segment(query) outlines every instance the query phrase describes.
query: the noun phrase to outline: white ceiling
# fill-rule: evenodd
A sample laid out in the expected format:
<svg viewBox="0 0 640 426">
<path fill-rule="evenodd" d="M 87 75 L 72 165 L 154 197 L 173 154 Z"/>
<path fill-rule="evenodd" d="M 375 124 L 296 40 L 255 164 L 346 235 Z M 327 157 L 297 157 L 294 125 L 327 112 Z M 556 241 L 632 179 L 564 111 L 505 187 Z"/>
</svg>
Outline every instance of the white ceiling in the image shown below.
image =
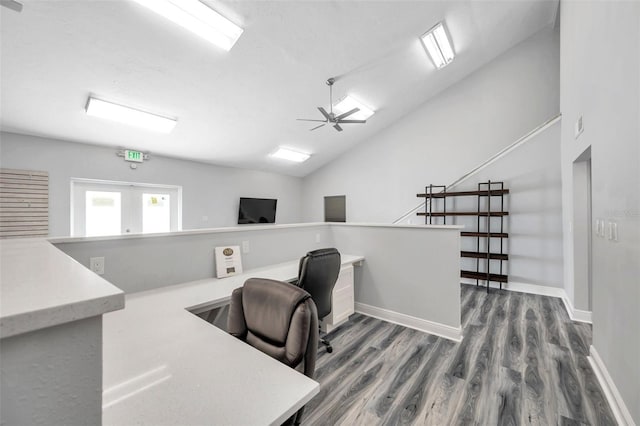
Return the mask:
<svg viewBox="0 0 640 426">
<path fill-rule="evenodd" d="M 210 1 L 204 2 L 245 29 L 232 51 L 226 52 L 129 0 L 93 1 L 25 1 L 21 14 L 1 7 L 1 62 L 0 123 L 3 130 L 108 146 L 132 148 L 158 154 L 213 163 L 304 176 L 393 123 L 436 94 L 542 28 L 553 24 L 558 1 Z M 83 111 L 89 94 L 179 119 L 171 135 L 158 134 L 87 116 Z M 294 120 L 298 118 L 321 118 L 316 106 L 329 106 L 326 78 L 337 76 L 334 100 L 348 93 L 378 111 L 365 125 L 345 125 L 341 134 L 328 126 L 309 133 L 312 124 Z M 452 65 L 436 71 L 417 38 L 441 19 L 446 22 L 457 55 Z M 280 145 L 312 153 L 311 159 L 300 165 L 266 157 Z"/>
</svg>

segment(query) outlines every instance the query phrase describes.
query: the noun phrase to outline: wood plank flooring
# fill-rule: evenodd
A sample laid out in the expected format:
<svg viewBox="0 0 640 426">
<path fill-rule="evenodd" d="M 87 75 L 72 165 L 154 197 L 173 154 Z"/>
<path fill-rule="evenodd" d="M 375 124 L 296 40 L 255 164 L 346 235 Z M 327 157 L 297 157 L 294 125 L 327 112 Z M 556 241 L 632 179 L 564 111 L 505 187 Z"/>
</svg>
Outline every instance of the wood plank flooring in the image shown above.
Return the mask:
<svg viewBox="0 0 640 426">
<path fill-rule="evenodd" d="M 335 350 L 329 355 L 324 348 L 319 348 L 316 375 L 321 386 L 320 393 L 306 406 L 303 425 L 608 425 L 616 425 L 615 420 L 597 380 L 586 358 L 591 340 L 591 326 L 570 321 L 560 299 L 493 289 L 488 295 L 483 288 L 461 285 L 461 310 L 464 339 L 459 343 L 358 314 L 328 336 Z"/>
</svg>

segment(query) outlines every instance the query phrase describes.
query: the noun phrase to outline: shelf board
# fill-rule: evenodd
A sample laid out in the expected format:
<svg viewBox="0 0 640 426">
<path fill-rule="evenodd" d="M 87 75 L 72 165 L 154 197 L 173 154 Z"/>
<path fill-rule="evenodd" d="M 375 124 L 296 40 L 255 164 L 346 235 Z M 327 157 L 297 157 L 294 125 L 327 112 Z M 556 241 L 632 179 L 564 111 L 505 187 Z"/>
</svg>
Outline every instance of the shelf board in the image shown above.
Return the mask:
<svg viewBox="0 0 640 426">
<path fill-rule="evenodd" d="M 481 259 L 487 259 L 487 255 L 491 259 L 504 260 L 508 260 L 508 254 L 494 253 L 479 252 L 465 251 L 461 251 L 461 257 Z"/>
<path fill-rule="evenodd" d="M 416 194 L 417 197 L 424 198 L 442 198 L 460 196 L 474 196 L 472 195 L 481 196 L 488 196 L 490 191 L 484 190 L 476 191 L 468 191 L 440 192 L 431 194 L 421 193 Z M 496 190 L 490 190 L 491 196 L 497 196 L 507 194 L 509 194 L 509 189 L 496 189 Z"/>
<path fill-rule="evenodd" d="M 483 280 L 487 280 L 487 273 L 485 272 L 466 271 L 462 270 L 460 275 L 462 278 L 466 278 Z M 489 281 L 498 282 L 508 282 L 508 276 L 500 274 L 489 274 Z"/>
<path fill-rule="evenodd" d="M 434 212 L 430 214 L 425 212 L 418 212 L 417 215 L 420 216 L 443 217 L 446 216 L 505 216 L 509 215 L 509 212 L 497 211 L 490 212 L 445 212 L 447 213 L 441 212 Z"/>
<path fill-rule="evenodd" d="M 485 232 L 474 232 L 465 231 L 461 232 L 461 237 L 488 237 L 486 236 L 493 238 L 509 238 L 508 233 L 504 233 L 492 232 L 489 233 Z"/>
</svg>

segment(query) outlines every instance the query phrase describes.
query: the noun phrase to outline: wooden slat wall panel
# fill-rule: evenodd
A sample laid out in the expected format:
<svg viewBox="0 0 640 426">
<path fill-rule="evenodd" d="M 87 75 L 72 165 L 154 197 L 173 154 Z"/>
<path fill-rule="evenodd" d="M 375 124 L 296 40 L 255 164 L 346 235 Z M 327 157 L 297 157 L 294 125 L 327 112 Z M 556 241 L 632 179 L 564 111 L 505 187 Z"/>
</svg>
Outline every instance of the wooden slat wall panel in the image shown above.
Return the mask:
<svg viewBox="0 0 640 426">
<path fill-rule="evenodd" d="M 0 238 L 8 238 L 48 236 L 48 187 L 49 183 L 48 172 L 8 169 L 0 169 Z"/>
</svg>

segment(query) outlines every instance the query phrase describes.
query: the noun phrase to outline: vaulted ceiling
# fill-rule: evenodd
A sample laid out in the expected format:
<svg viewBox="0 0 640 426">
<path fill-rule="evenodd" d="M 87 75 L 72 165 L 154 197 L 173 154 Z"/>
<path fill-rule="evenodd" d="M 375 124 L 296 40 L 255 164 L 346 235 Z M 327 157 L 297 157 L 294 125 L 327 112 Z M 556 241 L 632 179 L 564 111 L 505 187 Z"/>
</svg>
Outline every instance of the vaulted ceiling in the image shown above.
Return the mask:
<svg viewBox="0 0 640 426">
<path fill-rule="evenodd" d="M 0 49 L 0 124 L 5 131 L 50 137 L 90 144 L 136 149 L 163 155 L 213 163 L 304 176 L 402 118 L 406 114 L 521 41 L 554 22 L 558 1 L 244 1 L 202 1 L 243 28 L 244 33 L 230 52 L 225 52 L 130 0 L 90 1 L 23 1 L 22 13 L 0 7 L 1 40 Z M 171 134 L 159 134 L 85 115 L 84 108 L 90 94 L 120 103 L 178 118 L 178 123 Z M 313 123 L 300 122 L 295 118 L 320 118 L 317 106 L 329 107 L 328 89 L 324 81 L 335 76 L 334 100 L 348 93 L 377 111 L 367 123 L 346 125 L 341 133 L 328 126 L 310 132 Z M 419 36 L 438 22 L 445 20 L 457 55 L 451 65 L 436 71 L 419 42 Z M 306 163 L 296 164 L 267 157 L 280 145 L 314 154 Z"/>
</svg>

